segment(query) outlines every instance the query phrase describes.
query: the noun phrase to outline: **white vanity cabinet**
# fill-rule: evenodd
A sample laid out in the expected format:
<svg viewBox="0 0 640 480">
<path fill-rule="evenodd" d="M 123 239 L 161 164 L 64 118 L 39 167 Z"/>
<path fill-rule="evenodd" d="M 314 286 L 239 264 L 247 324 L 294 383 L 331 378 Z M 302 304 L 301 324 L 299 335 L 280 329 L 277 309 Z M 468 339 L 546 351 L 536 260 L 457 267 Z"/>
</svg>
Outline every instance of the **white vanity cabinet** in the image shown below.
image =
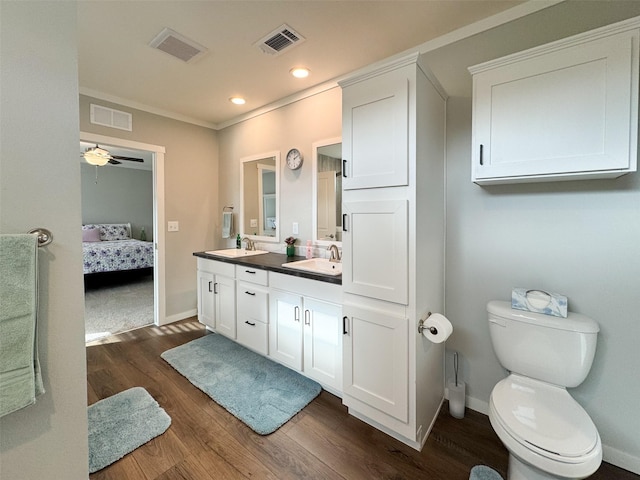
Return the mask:
<svg viewBox="0 0 640 480">
<path fill-rule="evenodd" d="M 237 293 L 236 297 L 237 301 L 236 311 L 237 315 L 237 342 L 263 355 L 268 355 L 268 324 L 269 320 L 268 303 L 269 299 L 268 280 L 268 271 L 257 269 L 240 265 L 236 266 Z"/>
<path fill-rule="evenodd" d="M 318 382 L 326 389 L 338 395 L 342 393 L 342 340 L 343 328 L 340 285 L 331 284 L 272 272 L 270 282 L 269 356 L 279 362 L 302 373 Z"/>
<path fill-rule="evenodd" d="M 614 178 L 637 170 L 638 93 L 638 47 L 640 22 L 634 19 L 558 41 L 469 68 L 473 76 L 472 181 L 481 184 L 514 183 L 598 178 Z"/>
<path fill-rule="evenodd" d="M 197 258 L 197 276 L 198 284 L 197 288 L 198 320 L 213 330 L 232 339 L 236 339 L 235 279 L 235 265 L 202 258 Z"/>
<path fill-rule="evenodd" d="M 417 53 L 339 81 L 343 95 L 343 151 L 346 176 L 343 180 L 343 401 L 350 413 L 417 449 L 421 448 L 436 417 L 444 396 L 444 347 L 430 342 L 417 332 L 418 322 L 428 311 L 442 312 L 444 307 L 444 160 L 446 95 Z"/>
</svg>

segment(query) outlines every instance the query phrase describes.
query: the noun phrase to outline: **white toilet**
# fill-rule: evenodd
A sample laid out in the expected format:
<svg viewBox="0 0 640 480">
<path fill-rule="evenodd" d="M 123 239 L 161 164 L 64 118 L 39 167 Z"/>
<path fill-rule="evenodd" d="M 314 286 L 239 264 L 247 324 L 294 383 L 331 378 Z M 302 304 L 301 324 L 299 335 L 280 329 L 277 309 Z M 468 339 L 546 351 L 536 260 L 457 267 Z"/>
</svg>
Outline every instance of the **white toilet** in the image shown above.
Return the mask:
<svg viewBox="0 0 640 480">
<path fill-rule="evenodd" d="M 509 302 L 492 301 L 487 304 L 490 335 L 495 352 L 500 362 L 511 374 L 497 383 L 491 394 L 489 406 L 489 417 L 493 428 L 509 452 L 508 480 L 581 479 L 588 477 L 598 469 L 602 459 L 602 447 L 598 431 L 586 411 L 571 397 L 565 388 L 578 386 L 586 378 L 593 361 L 599 328 L 597 322 L 583 315 L 569 312 L 567 319 L 512 309 Z"/>
</svg>

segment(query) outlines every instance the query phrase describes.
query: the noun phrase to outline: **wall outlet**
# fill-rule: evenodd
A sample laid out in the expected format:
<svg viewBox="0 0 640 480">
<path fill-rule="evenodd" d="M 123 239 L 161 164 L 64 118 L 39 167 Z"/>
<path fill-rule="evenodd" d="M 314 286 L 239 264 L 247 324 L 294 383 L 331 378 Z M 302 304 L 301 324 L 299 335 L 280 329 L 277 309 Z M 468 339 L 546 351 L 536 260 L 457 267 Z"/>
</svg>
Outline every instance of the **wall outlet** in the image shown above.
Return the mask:
<svg viewBox="0 0 640 480">
<path fill-rule="evenodd" d="M 168 225 L 167 230 L 170 232 L 175 232 L 179 231 L 179 222 L 177 221 L 168 221 Z"/>
<path fill-rule="evenodd" d="M 292 233 L 294 234 L 298 234 L 299 232 L 299 226 L 298 222 L 293 222 L 292 227 Z"/>
</svg>

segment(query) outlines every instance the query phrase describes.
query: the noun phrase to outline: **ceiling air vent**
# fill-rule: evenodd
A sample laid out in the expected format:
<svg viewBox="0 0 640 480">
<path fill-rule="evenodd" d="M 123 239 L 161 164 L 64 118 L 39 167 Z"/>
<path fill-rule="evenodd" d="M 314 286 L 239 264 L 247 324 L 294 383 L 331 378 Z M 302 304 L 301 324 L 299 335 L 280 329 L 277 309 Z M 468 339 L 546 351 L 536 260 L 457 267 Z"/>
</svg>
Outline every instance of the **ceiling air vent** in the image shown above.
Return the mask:
<svg viewBox="0 0 640 480">
<path fill-rule="evenodd" d="M 168 28 L 164 28 L 148 45 L 159 50 L 160 50 L 187 63 L 191 63 L 207 53 L 207 49 L 196 42 Z"/>
<path fill-rule="evenodd" d="M 267 35 L 254 44 L 260 48 L 265 53 L 272 55 L 278 55 L 300 43 L 304 42 L 305 38 L 303 37 L 293 29 L 284 23 L 282 26 Z"/>
</svg>

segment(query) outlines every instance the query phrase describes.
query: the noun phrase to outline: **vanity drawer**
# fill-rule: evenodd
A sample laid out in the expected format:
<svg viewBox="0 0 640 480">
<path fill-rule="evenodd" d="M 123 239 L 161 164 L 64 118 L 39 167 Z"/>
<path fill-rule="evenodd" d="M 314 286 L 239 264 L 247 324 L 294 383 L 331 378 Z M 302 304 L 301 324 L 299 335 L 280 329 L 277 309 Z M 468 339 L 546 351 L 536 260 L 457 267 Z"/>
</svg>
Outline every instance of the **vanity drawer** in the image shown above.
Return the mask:
<svg viewBox="0 0 640 480">
<path fill-rule="evenodd" d="M 250 320 L 251 322 L 256 321 L 264 323 L 268 323 L 268 292 L 252 283 L 238 281 L 236 290 L 237 308 L 237 313 L 238 321 Z"/>
<path fill-rule="evenodd" d="M 266 355 L 268 354 L 268 324 L 238 316 L 236 341 L 241 344 L 261 354 Z"/>
<path fill-rule="evenodd" d="M 268 286 L 268 271 L 241 265 L 236 265 L 236 270 L 235 274 L 237 280 L 241 280 L 265 286 Z"/>
</svg>

